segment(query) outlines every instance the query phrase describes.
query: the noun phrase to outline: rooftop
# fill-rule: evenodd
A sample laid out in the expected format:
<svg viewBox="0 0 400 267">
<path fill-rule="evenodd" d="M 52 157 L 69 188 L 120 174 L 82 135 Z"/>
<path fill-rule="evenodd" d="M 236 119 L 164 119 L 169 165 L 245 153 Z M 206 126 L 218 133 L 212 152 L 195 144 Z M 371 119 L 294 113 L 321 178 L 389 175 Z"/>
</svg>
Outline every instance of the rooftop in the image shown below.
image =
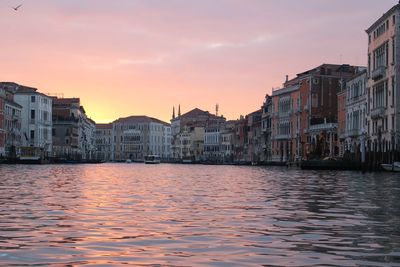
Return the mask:
<svg viewBox="0 0 400 267">
<path fill-rule="evenodd" d="M 152 123 L 150 122 L 158 123 L 162 124 L 166 126 L 170 126 L 171 125 L 158 119 L 142 115 L 133 115 L 135 116 L 131 116 L 123 118 L 119 118 L 118 120 L 114 121 L 114 123 L 129 123 L 127 122 L 136 123 Z"/>
</svg>

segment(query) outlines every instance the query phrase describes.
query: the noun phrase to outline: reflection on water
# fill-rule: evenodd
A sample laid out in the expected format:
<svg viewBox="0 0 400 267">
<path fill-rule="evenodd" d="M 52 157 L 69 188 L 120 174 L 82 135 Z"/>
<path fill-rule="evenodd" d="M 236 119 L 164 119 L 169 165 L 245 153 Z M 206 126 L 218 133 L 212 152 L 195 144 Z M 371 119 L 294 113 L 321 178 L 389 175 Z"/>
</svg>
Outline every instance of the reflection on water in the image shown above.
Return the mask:
<svg viewBox="0 0 400 267">
<path fill-rule="evenodd" d="M 101 165 L 41 166 L 0 166 L 0 266 L 81 266 L 152 265 L 187 266 L 400 266 L 400 176 L 393 174 L 363 174 L 352 172 L 309 172 L 276 168 L 233 167 L 227 166 L 145 165 L 141 164 L 105 164 Z"/>
</svg>

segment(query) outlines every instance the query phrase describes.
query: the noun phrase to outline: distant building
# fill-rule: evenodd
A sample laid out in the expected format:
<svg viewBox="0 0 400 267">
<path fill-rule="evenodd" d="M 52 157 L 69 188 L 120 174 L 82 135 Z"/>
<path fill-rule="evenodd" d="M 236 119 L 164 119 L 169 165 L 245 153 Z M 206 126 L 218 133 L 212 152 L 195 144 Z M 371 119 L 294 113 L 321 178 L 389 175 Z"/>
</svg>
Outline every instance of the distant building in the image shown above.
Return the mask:
<svg viewBox="0 0 400 267">
<path fill-rule="evenodd" d="M 247 161 L 249 157 L 248 152 L 248 119 L 242 116 L 237 120 L 235 121 L 234 128 L 235 132 L 234 137 L 234 142 L 233 140 L 234 146 L 233 161 L 238 164 L 243 163 Z"/>
<path fill-rule="evenodd" d="M 299 89 L 300 87 L 297 83 L 293 85 L 288 83 L 284 88 L 272 92 L 272 158 L 271 156 L 272 161 L 279 162 L 294 161 L 297 157 L 297 153 L 299 144 L 298 139 L 299 141 L 300 126 L 298 122 L 298 115 L 295 111 L 300 108 L 300 98 Z"/>
<path fill-rule="evenodd" d="M 248 131 L 247 138 L 248 136 L 247 151 L 247 158 L 245 158 L 247 162 L 252 162 L 256 163 L 260 162 L 263 156 L 262 139 L 262 129 L 261 125 L 262 117 L 262 111 L 261 109 L 251 113 L 246 116 L 247 122 Z"/>
<path fill-rule="evenodd" d="M 338 156 L 342 158 L 344 154 L 346 149 L 346 126 L 347 128 L 346 120 L 347 112 L 346 108 L 346 104 L 347 90 L 344 88 L 339 91 L 337 95 L 338 109 L 338 130 L 337 128 L 338 139 L 337 143 L 338 149 Z"/>
<path fill-rule="evenodd" d="M 53 104 L 52 116 L 53 120 L 53 129 L 52 133 L 53 137 L 53 146 L 54 156 L 61 158 L 64 158 L 76 160 L 87 160 L 94 159 L 95 153 L 95 139 L 94 135 L 95 131 L 95 122 L 88 118 L 83 107 L 81 106 L 79 98 L 61 98 L 53 97 Z"/>
<path fill-rule="evenodd" d="M 172 158 L 175 160 L 183 160 L 200 161 L 204 159 L 204 144 L 206 128 L 210 129 L 208 136 L 214 135 L 219 135 L 219 131 L 215 130 L 225 123 L 226 119 L 222 116 L 217 116 L 205 111 L 196 108 L 180 116 L 180 107 L 177 118 L 174 113 L 171 120 L 172 136 L 172 143 L 171 147 L 172 151 Z M 216 150 L 217 143 L 208 143 L 207 149 L 212 149 Z M 212 155 L 211 151 L 207 152 L 210 156 Z M 208 139 L 211 142 L 211 139 Z"/>
<path fill-rule="evenodd" d="M 261 126 L 262 134 L 261 144 L 263 153 L 262 154 L 260 159 L 263 163 L 272 161 L 272 97 L 268 95 L 266 95 L 262 108 L 261 107 L 262 111 Z"/>
<path fill-rule="evenodd" d="M 5 135 L 6 133 L 4 119 L 5 121 L 5 99 L 5 95 L 0 89 L 0 158 L 2 158 L 6 156 L 5 149 Z"/>
<path fill-rule="evenodd" d="M 234 151 L 235 129 L 235 122 L 237 121 L 232 120 L 226 122 L 224 127 L 225 128 L 221 129 L 220 135 L 221 137 L 220 152 L 220 160 L 224 163 L 233 163 L 234 161 Z"/>
<path fill-rule="evenodd" d="M 345 134 L 346 138 L 345 145 L 346 150 L 353 152 L 360 151 L 361 138 L 365 138 L 367 131 L 367 116 L 368 112 L 367 105 L 367 87 L 366 89 L 367 81 L 367 73 L 365 69 L 356 74 L 346 82 L 346 100 L 345 104 L 346 110 L 346 123 Z"/>
<path fill-rule="evenodd" d="M 110 161 L 114 158 L 112 157 L 113 145 L 113 128 L 112 123 L 108 123 L 110 124 L 96 124 L 95 137 L 96 153 L 96 157 L 94 157 L 98 160 L 106 161 Z"/>
<path fill-rule="evenodd" d="M 0 112 L 1 112 L 0 119 L 3 123 L 0 127 L 0 155 L 7 157 L 15 158 L 19 157 L 20 153 L 21 145 L 21 118 L 22 106 L 18 104 L 14 101 L 14 93 L 13 93 L 16 83 L 2 82 L 0 84 L 0 100 L 2 108 Z"/>
<path fill-rule="evenodd" d="M 371 25 L 366 31 L 368 35 L 368 68 L 367 73 L 368 79 L 367 83 L 368 93 L 368 107 L 367 118 L 368 136 L 370 148 L 375 151 L 389 151 L 393 149 L 400 149 L 400 73 L 399 69 L 400 57 L 400 4 L 396 4 L 382 16 Z"/>
<path fill-rule="evenodd" d="M 122 161 L 129 159 L 136 161 L 143 161 L 145 156 L 150 155 L 158 155 L 164 159 L 169 159 L 170 155 L 170 147 L 169 143 L 171 138 L 171 128 L 169 124 L 154 118 L 143 116 L 131 116 L 126 118 L 121 118 L 113 122 L 113 160 Z"/>
</svg>

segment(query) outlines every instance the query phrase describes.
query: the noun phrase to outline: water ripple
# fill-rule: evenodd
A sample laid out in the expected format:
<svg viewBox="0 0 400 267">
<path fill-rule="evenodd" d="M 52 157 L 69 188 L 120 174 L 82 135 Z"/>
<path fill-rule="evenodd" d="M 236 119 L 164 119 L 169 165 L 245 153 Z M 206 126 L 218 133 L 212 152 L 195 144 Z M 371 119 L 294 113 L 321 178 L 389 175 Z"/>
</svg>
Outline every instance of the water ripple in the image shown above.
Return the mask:
<svg viewBox="0 0 400 267">
<path fill-rule="evenodd" d="M 400 178 L 390 174 L 373 174 L 363 175 L 353 172 L 321 172 L 266 168 L 223 166 L 149 165 L 135 164 L 104 164 L 100 165 L 48 166 L 12 166 L 0 165 L 0 266 L 121 266 L 125 265 L 146 266 L 400 266 Z"/>
</svg>

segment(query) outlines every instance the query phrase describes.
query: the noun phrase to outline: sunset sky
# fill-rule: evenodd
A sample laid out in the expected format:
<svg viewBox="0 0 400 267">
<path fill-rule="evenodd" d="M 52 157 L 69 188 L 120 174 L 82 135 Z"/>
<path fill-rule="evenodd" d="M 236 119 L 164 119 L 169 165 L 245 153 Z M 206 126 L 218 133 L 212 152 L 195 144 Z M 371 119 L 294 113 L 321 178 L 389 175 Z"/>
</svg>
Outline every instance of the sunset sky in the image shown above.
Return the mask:
<svg viewBox="0 0 400 267">
<path fill-rule="evenodd" d="M 1 35 L 0 56 L 0 81 L 11 81 L 38 88 L 41 92 L 56 94 L 64 93 L 64 97 L 80 97 L 88 115 L 98 122 L 108 122 L 128 115 L 149 115 L 166 121 L 170 121 L 173 105 L 181 104 L 182 113 L 196 107 L 214 112 L 215 104 L 219 103 L 221 114 L 230 119 L 252 112 L 261 106 L 266 93 L 270 93 L 272 87 L 276 88 L 281 86 L 287 73 L 290 77 L 323 63 L 346 63 L 360 65 L 366 65 L 367 36 L 364 30 L 398 1 L 391 0 L 336 0 L 332 1 L 314 0 L 165 0 L 30 0 L 0 0 L 0 31 Z M 17 13 L 11 7 L 23 3 Z"/>
</svg>

